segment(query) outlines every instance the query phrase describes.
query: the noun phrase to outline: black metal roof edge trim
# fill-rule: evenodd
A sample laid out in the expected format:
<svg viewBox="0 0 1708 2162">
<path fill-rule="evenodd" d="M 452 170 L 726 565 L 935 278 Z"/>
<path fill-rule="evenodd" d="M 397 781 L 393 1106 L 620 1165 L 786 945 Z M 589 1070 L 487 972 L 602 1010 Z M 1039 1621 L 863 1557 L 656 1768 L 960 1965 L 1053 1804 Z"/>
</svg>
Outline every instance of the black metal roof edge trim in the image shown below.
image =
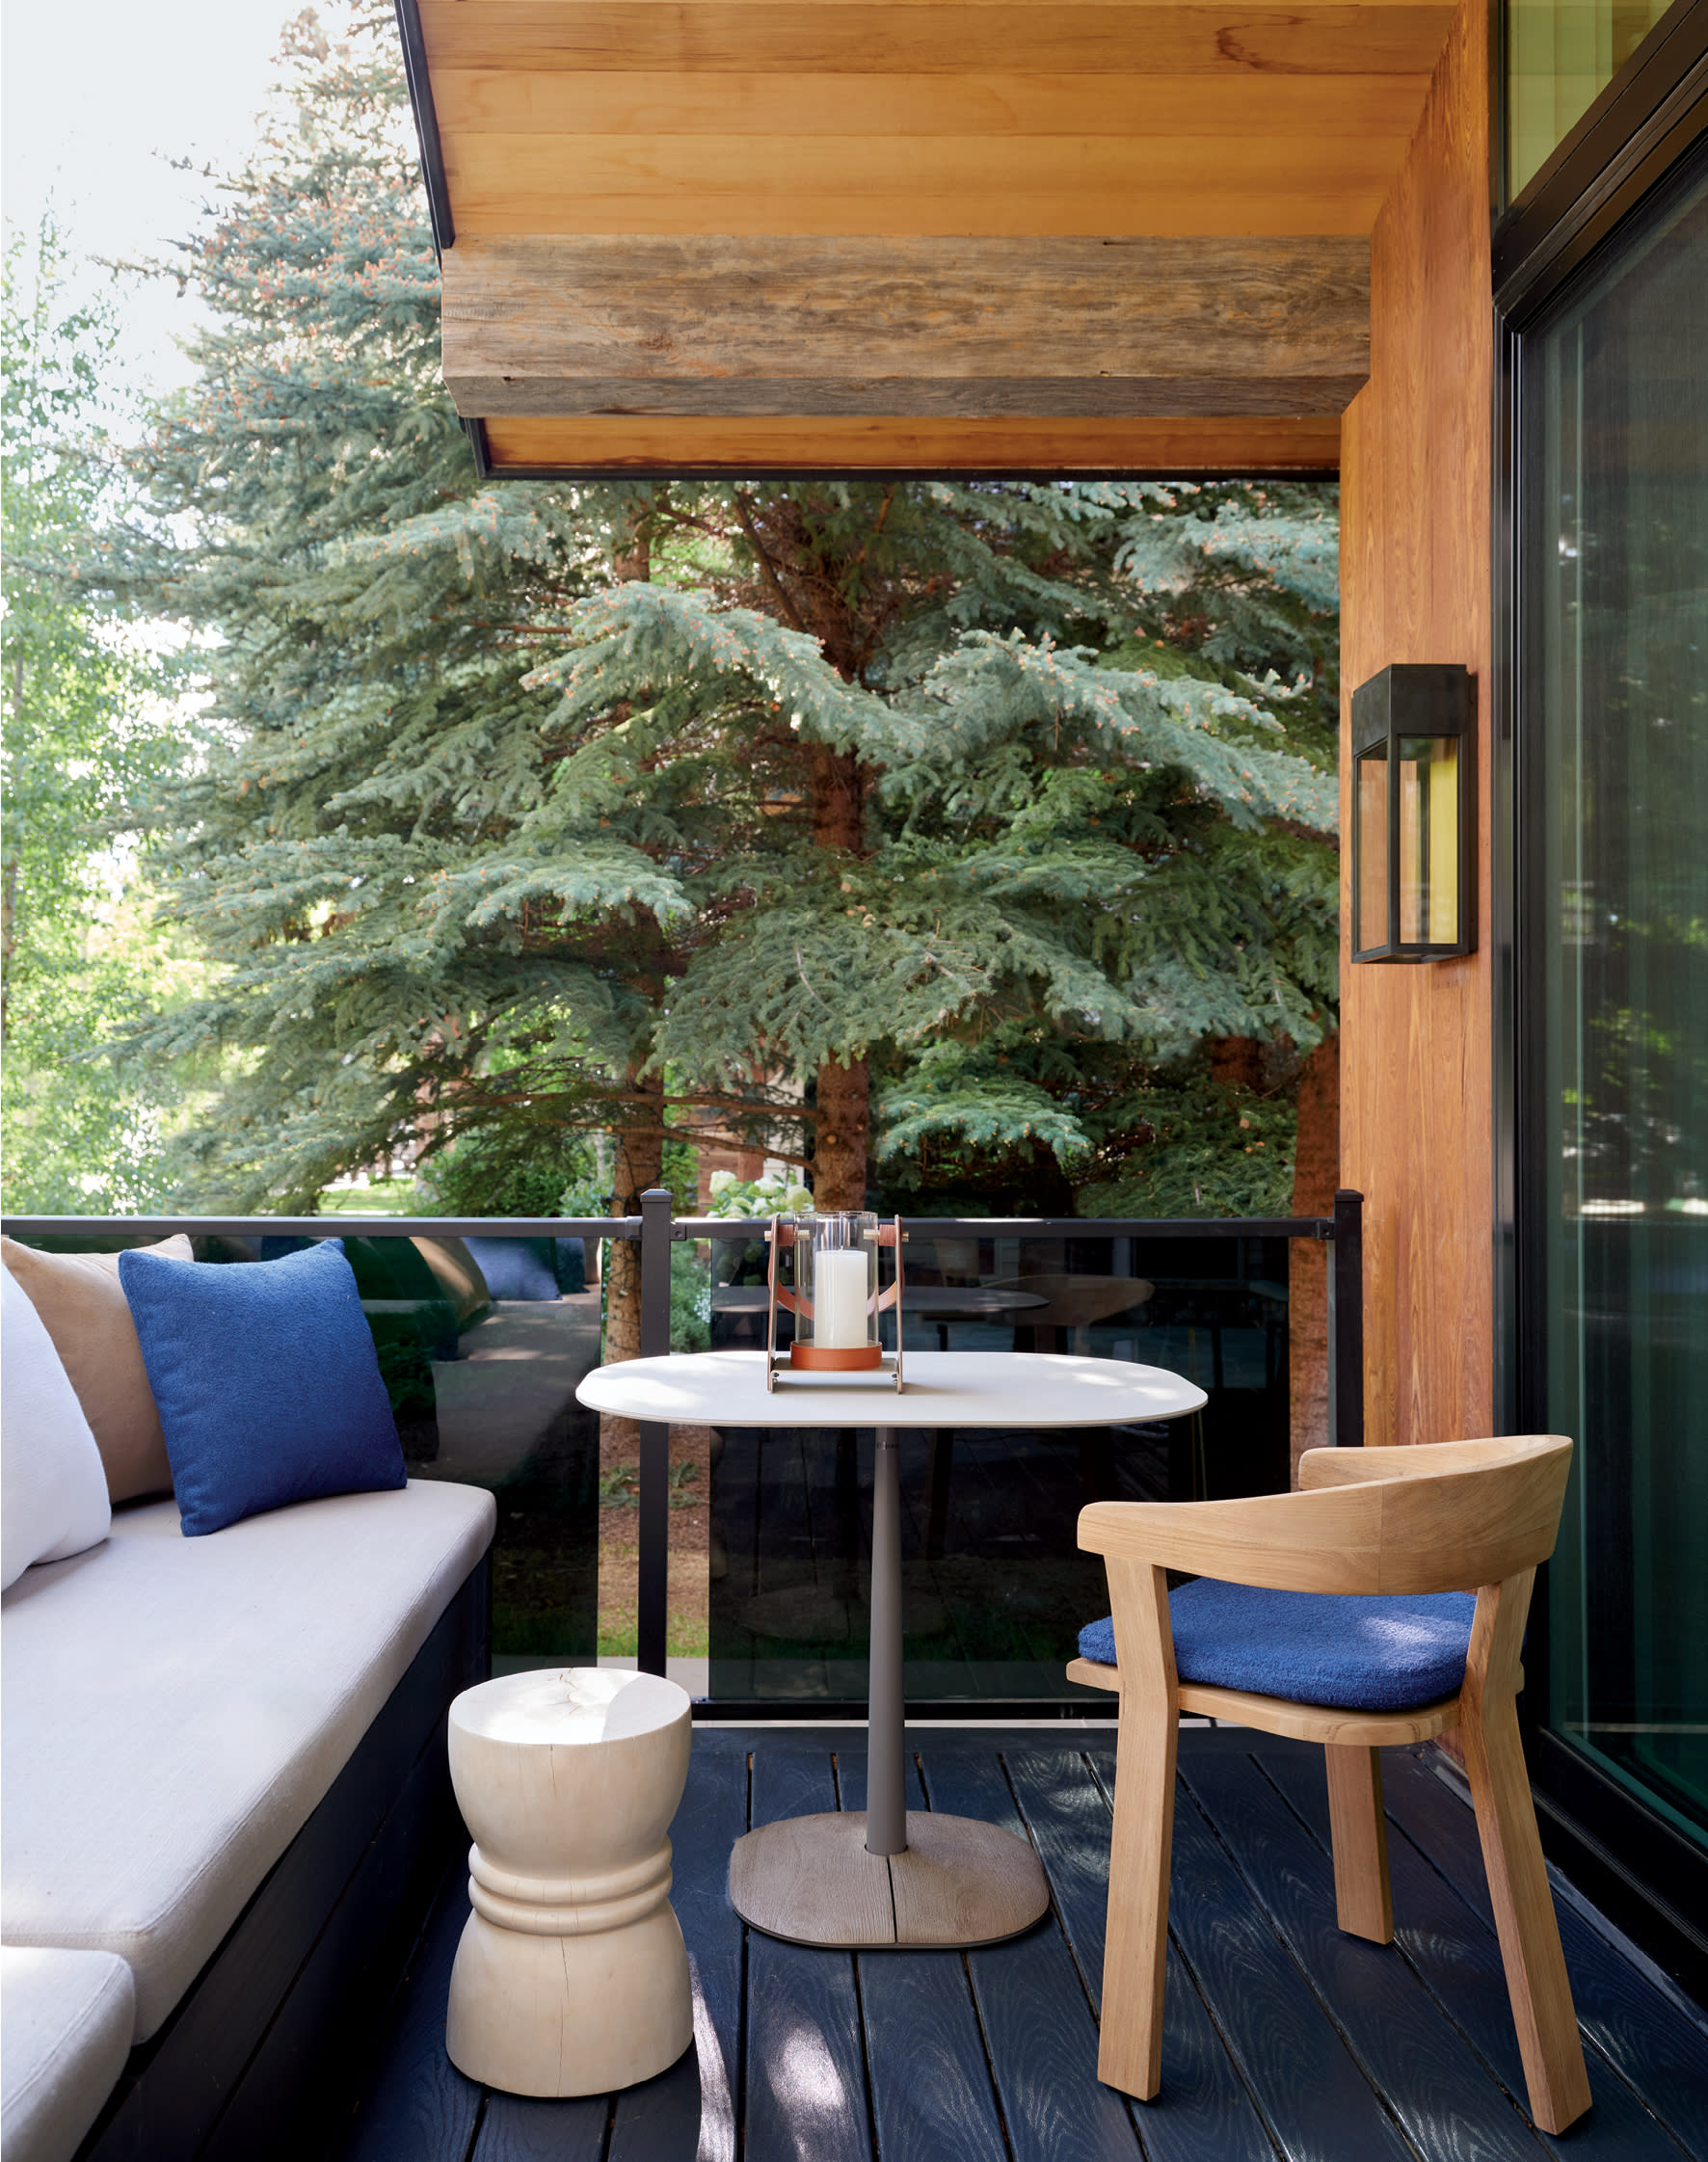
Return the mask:
<svg viewBox="0 0 1708 2162">
<path fill-rule="evenodd" d="M 486 419 L 477 417 L 464 417 L 462 423 L 470 444 L 476 470 L 477 480 L 483 483 L 494 477 L 494 471 L 491 458 Z M 495 477 L 512 477 L 501 474 Z"/>
<path fill-rule="evenodd" d="M 406 76 L 416 131 L 436 253 L 440 256 L 454 244 L 455 232 L 417 0 L 394 0 Z"/>
</svg>

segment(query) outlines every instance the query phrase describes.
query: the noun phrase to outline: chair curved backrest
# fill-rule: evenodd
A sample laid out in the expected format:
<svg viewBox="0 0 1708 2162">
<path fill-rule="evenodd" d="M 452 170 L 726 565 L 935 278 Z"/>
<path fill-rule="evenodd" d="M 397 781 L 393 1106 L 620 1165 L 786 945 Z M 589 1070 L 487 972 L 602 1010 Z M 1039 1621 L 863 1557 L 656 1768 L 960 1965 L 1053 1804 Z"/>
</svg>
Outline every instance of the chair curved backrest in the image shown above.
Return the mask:
<svg viewBox="0 0 1708 2162">
<path fill-rule="evenodd" d="M 1181 1504 L 1097 1503 L 1082 1509 L 1078 1526 L 1081 1549 L 1262 1588 L 1375 1594 L 1477 1589 L 1533 1569 L 1551 1555 L 1557 1536 L 1573 1445 L 1565 1436 L 1538 1435 L 1378 1449 L 1317 1450 L 1300 1458 L 1300 1491 L 1241 1500 Z"/>
</svg>

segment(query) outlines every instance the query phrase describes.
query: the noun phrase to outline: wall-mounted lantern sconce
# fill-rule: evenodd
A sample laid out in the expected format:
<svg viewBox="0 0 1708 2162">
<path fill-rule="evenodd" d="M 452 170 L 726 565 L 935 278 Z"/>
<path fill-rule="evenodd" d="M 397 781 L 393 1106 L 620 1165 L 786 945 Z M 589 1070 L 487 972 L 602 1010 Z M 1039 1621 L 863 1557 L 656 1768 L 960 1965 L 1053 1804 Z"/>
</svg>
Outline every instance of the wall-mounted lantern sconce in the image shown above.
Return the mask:
<svg viewBox="0 0 1708 2162">
<path fill-rule="evenodd" d="M 1476 683 L 1471 672 L 1455 664 L 1394 664 L 1356 688 L 1351 699 L 1353 961 L 1413 962 L 1465 955 L 1476 949 Z"/>
</svg>

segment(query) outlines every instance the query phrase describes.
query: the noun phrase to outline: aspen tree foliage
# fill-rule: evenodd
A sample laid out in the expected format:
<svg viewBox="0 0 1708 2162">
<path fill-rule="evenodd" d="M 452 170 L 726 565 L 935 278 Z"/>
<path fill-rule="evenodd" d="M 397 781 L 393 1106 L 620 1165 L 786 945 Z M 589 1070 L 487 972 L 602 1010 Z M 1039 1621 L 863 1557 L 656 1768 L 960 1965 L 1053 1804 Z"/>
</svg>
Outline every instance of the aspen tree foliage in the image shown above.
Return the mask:
<svg viewBox="0 0 1708 2162">
<path fill-rule="evenodd" d="M 158 1064 L 117 1066 L 101 1047 L 142 1009 L 192 993 L 206 981 L 206 968 L 154 922 L 136 872 L 130 805 L 192 754 L 194 731 L 177 723 L 173 654 L 128 633 L 106 608 L 100 564 L 124 497 L 115 440 L 130 417 L 119 375 L 122 327 L 112 298 L 94 281 L 84 291 L 50 217 L 36 231 L 8 237 L 0 307 L 4 393 L 0 408 L 0 778 L 5 797 L 0 844 L 0 1037 L 4 1043 L 4 1094 L 0 1101 L 0 1176 L 10 1211 L 56 1213 L 142 1209 L 166 1198 L 163 1142 L 185 1107 L 185 1075 Z"/>
<path fill-rule="evenodd" d="M 194 344 L 200 383 L 163 418 L 146 460 L 153 510 L 179 539 L 134 561 L 161 606 L 215 637 L 207 682 L 226 748 L 160 802 L 174 910 L 227 969 L 217 994 L 160 1019 L 141 1041 L 160 1054 L 214 1041 L 254 1054 L 185 1150 L 184 1191 L 222 1208 L 309 1206 L 332 1178 L 419 1134 L 609 1133 L 620 1202 L 654 1178 L 667 1137 L 763 1145 L 835 1206 L 884 1191 L 1130 1195 L 1220 1121 L 1238 1139 L 1197 1189 L 1205 1213 L 1286 1191 L 1289 1071 L 1335 1025 L 1335 516 L 1331 491 L 1310 486 L 902 482 L 483 484 L 438 378 L 438 285 L 389 12 L 359 5 L 330 32 L 310 13 L 293 29 L 274 127 L 181 258 L 213 321 Z M 1248 1106 L 1209 1078 L 1207 1045 L 1232 1037 L 1266 1045 L 1259 1159 Z"/>
</svg>

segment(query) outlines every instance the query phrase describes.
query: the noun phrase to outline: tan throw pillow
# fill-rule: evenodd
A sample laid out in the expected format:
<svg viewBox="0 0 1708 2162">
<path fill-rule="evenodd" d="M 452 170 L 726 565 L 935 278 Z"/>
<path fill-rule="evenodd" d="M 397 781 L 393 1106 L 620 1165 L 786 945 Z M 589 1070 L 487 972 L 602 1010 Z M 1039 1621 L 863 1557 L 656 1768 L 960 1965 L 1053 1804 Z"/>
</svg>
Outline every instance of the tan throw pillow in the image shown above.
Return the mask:
<svg viewBox="0 0 1708 2162">
<path fill-rule="evenodd" d="M 0 1257 L 41 1319 L 96 1440 L 112 1503 L 172 1491 L 173 1482 L 160 1422 L 131 1315 L 119 1276 L 117 1254 L 48 1254 L 0 1236 Z M 149 1249 L 171 1259 L 194 1260 L 190 1238 L 179 1234 Z"/>
</svg>

